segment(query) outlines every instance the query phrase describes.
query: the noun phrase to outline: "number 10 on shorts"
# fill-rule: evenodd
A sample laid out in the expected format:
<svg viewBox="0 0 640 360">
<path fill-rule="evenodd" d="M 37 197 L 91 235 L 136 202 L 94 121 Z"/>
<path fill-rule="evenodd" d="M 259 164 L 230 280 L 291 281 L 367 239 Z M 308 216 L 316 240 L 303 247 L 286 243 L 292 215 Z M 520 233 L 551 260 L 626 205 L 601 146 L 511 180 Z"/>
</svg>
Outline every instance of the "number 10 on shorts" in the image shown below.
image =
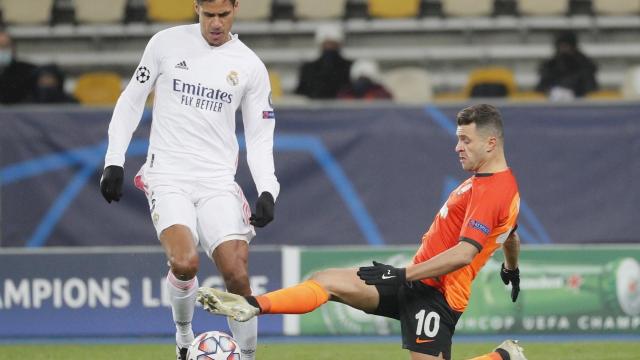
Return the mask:
<svg viewBox="0 0 640 360">
<path fill-rule="evenodd" d="M 436 336 L 439 330 L 440 322 L 440 318 L 439 314 L 433 311 L 427 313 L 426 310 L 422 309 L 414 316 L 418 321 L 416 331 L 416 335 L 419 336 L 423 334 L 428 337 L 432 338 Z"/>
</svg>

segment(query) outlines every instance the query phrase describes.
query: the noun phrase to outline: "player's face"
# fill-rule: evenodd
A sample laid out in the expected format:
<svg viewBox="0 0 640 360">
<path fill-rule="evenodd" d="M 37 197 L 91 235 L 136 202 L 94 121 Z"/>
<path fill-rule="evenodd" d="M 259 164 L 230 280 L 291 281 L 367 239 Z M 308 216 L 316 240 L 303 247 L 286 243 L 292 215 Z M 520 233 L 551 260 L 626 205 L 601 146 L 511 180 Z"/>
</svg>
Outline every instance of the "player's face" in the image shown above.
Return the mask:
<svg viewBox="0 0 640 360">
<path fill-rule="evenodd" d="M 236 11 L 239 3 L 238 1 L 233 5 L 230 0 L 217 0 L 213 1 L 204 1 L 199 6 L 196 0 L 195 4 L 195 8 L 198 15 L 202 35 L 210 46 L 219 46 L 231 39 L 229 33 L 231 29 Z"/>
<path fill-rule="evenodd" d="M 477 130 L 475 122 L 467 125 L 459 125 L 457 128 L 456 133 L 458 140 L 455 149 L 459 156 L 459 160 L 462 166 L 465 171 L 477 172 L 487 160 L 488 154 L 487 150 L 488 142 L 487 137 L 483 135 Z"/>
</svg>

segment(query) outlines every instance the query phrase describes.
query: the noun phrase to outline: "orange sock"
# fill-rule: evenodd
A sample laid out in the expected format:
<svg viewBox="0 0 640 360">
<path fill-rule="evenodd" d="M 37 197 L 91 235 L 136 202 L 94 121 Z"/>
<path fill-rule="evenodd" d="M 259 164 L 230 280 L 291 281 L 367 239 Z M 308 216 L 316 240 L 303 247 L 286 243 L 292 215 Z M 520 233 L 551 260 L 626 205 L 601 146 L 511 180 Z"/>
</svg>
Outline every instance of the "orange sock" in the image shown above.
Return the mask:
<svg viewBox="0 0 640 360">
<path fill-rule="evenodd" d="M 299 314 L 311 312 L 329 300 L 329 293 L 317 282 L 313 280 L 307 280 L 307 281 L 291 287 L 278 290 L 261 295 L 255 297 L 263 314 Z"/>
<path fill-rule="evenodd" d="M 486 354 L 469 360 L 503 360 L 502 356 L 498 353 L 497 352 L 493 352 L 488 354 Z"/>
</svg>

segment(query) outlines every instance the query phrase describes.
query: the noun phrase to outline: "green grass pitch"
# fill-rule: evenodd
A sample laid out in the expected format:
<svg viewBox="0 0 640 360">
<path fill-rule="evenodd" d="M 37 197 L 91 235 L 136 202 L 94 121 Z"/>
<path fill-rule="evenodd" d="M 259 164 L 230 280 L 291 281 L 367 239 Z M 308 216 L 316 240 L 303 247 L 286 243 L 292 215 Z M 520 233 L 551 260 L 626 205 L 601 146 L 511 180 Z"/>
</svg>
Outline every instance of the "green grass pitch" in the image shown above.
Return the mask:
<svg viewBox="0 0 640 360">
<path fill-rule="evenodd" d="M 174 348 L 170 345 L 161 344 L 91 345 L 25 344 L 23 345 L 0 345 L 0 359 L 59 360 L 78 360 L 82 359 L 103 360 L 138 360 L 173 359 Z M 273 343 L 275 344 L 260 344 L 257 355 L 258 360 L 331 360 L 335 359 L 374 360 L 409 359 L 408 352 L 391 343 L 378 344 L 356 343 L 358 344 L 330 343 L 308 344 L 291 344 Z M 562 343 L 540 343 L 522 344 L 529 360 L 546 360 L 551 359 L 574 360 L 631 360 L 640 358 L 640 344 L 632 342 L 593 342 Z M 453 354 L 455 360 L 468 359 L 488 352 L 497 344 L 487 343 L 462 343 L 454 345 Z"/>
</svg>

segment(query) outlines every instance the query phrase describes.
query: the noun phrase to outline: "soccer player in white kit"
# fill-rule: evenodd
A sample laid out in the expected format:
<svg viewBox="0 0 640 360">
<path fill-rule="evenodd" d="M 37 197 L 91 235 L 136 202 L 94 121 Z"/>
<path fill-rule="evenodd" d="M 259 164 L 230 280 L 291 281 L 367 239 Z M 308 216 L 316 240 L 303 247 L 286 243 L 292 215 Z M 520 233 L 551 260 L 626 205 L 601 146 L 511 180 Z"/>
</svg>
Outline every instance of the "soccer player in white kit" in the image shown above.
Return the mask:
<svg viewBox="0 0 640 360">
<path fill-rule="evenodd" d="M 125 154 L 133 133 L 140 121 L 147 97 L 151 90 L 155 90 L 150 141 L 146 162 L 135 177 L 135 185 L 145 192 L 149 202 L 151 218 L 170 265 L 166 281 L 176 328 L 177 359 L 185 359 L 187 348 L 194 338 L 191 324 L 198 285 L 197 275 L 199 262 L 196 246 L 200 245 L 215 264 L 230 292 L 245 296 L 251 295 L 248 273 L 248 243 L 255 234 L 254 227 L 262 227 L 273 220 L 274 204 L 279 192 L 279 184 L 274 174 L 273 151 L 274 114 L 270 99 L 270 84 L 266 68 L 260 59 L 230 31 L 238 5 L 238 0 L 193 0 L 200 23 L 173 27 L 159 32 L 151 38 L 133 77 L 116 104 L 108 131 L 109 141 L 101 183 L 101 192 L 108 202 L 119 200 L 122 194 Z M 239 147 L 235 132 L 235 113 L 241 105 L 249 167 L 259 195 L 253 215 L 235 179 Z M 257 322 L 240 323 L 230 319 L 229 326 L 242 351 L 242 359 L 254 359 L 257 340 Z"/>
</svg>

